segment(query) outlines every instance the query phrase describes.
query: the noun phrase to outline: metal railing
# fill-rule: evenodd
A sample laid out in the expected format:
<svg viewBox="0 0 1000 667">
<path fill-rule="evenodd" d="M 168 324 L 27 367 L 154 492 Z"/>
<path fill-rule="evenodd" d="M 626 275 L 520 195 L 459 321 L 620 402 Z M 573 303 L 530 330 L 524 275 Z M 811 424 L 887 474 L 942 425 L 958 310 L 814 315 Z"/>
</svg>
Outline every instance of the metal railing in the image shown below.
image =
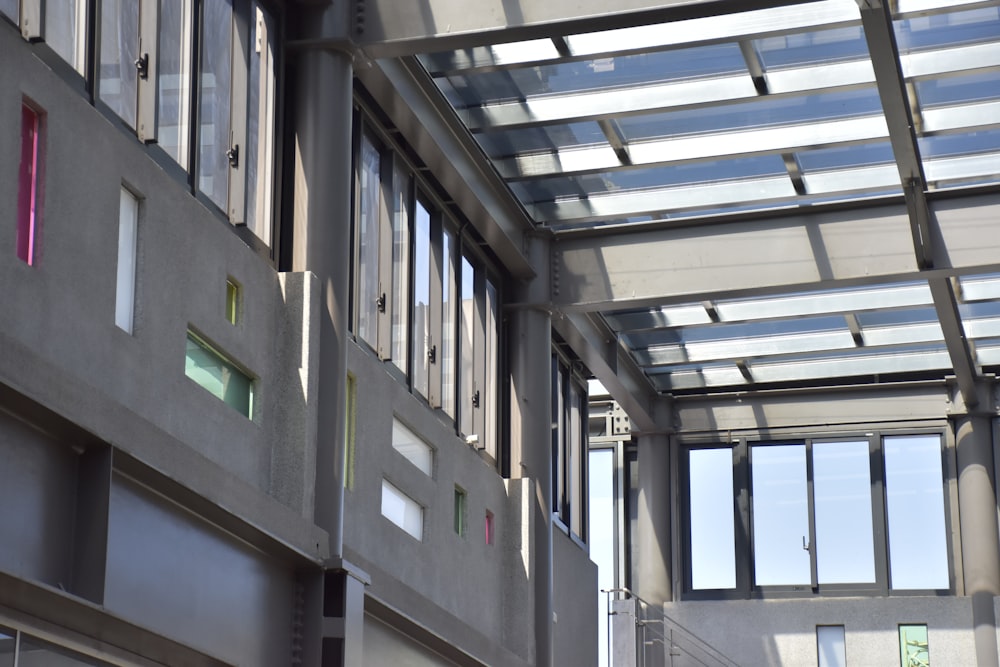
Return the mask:
<svg viewBox="0 0 1000 667">
<path fill-rule="evenodd" d="M 652 605 L 624 587 L 601 591 L 607 595 L 609 640 L 608 645 L 608 667 L 740 667 L 737 663 L 713 647 L 676 621 L 665 614 L 662 605 Z"/>
</svg>

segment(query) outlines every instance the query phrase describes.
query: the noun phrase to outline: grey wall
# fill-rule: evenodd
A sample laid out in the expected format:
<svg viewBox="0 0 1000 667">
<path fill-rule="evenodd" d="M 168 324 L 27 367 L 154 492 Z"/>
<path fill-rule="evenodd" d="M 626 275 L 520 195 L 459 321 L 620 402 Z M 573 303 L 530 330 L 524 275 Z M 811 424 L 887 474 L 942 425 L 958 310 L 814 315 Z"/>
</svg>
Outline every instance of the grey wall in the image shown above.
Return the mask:
<svg viewBox="0 0 1000 667">
<path fill-rule="evenodd" d="M 456 664 L 431 651 L 411 638 L 370 616 L 366 615 L 364 626 L 364 666 L 369 667 L 380 667 L 392 665 L 394 667 L 452 667 Z"/>
<path fill-rule="evenodd" d="M 571 665 L 581 667 L 597 666 L 598 652 L 597 566 L 587 558 L 582 550 L 567 534 L 556 528 L 553 533 L 554 587 L 554 609 L 557 619 L 554 629 L 554 665 Z"/>
<path fill-rule="evenodd" d="M 972 626 L 972 608 L 969 598 L 901 596 L 889 598 L 848 598 L 813 600 L 757 600 L 669 603 L 664 606 L 667 616 L 740 665 L 766 666 L 817 665 L 816 625 L 845 625 L 846 655 L 849 665 L 899 665 L 898 623 L 927 624 L 931 664 L 945 665 L 975 665 L 976 657 Z M 698 664 L 688 659 L 675 656 L 673 666 L 680 667 Z"/>
<path fill-rule="evenodd" d="M 111 494 L 105 601 L 106 608 L 172 638 L 236 664 L 268 666 L 290 663 L 294 592 L 293 575 L 290 569 L 123 476 L 114 476 Z"/>
</svg>

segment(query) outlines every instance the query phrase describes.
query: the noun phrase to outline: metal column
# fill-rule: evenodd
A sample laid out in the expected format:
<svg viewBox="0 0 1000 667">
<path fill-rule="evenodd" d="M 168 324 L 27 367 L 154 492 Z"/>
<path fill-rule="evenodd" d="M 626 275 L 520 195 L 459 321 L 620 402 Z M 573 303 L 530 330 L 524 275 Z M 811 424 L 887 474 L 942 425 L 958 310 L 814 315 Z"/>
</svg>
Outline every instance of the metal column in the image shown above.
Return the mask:
<svg viewBox="0 0 1000 667">
<path fill-rule="evenodd" d="M 664 433 L 639 435 L 638 440 L 638 464 L 639 490 L 636 512 L 635 561 L 634 580 L 631 587 L 638 596 L 652 604 L 660 604 L 672 600 L 672 582 L 670 569 L 671 555 L 671 497 L 669 436 Z"/>
</svg>

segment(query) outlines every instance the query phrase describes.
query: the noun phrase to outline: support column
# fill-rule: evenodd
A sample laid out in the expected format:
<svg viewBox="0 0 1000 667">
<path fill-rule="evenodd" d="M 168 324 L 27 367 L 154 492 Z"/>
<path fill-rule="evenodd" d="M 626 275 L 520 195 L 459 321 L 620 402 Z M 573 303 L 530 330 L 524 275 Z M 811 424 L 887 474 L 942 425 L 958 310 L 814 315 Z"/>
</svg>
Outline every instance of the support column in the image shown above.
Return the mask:
<svg viewBox="0 0 1000 667">
<path fill-rule="evenodd" d="M 511 407 L 511 478 L 528 478 L 534 481 L 536 495 L 533 511 L 535 515 L 533 586 L 535 602 L 535 667 L 553 667 L 553 624 L 554 598 L 552 564 L 552 510 L 551 317 L 547 310 L 529 306 L 512 312 L 510 329 Z M 538 274 L 533 280 L 520 286 L 515 295 L 515 302 L 531 304 L 546 304 L 550 302 L 549 283 L 549 244 L 546 239 L 531 238 L 528 257 Z"/>
<path fill-rule="evenodd" d="M 342 556 L 345 449 L 345 414 L 350 276 L 352 108 L 352 61 L 347 54 L 315 48 L 302 51 L 296 61 L 294 209 L 293 271 L 310 271 L 318 277 L 321 291 L 320 335 L 315 516 L 316 523 L 329 533 L 329 553 L 334 558 Z"/>
<path fill-rule="evenodd" d="M 640 434 L 638 440 L 638 496 L 636 512 L 635 561 L 632 588 L 637 595 L 651 605 L 662 608 L 662 604 L 672 600 L 671 558 L 671 486 L 669 436 L 665 433 Z M 665 432 L 668 426 L 669 410 L 665 404 L 653 412 Z"/>
<path fill-rule="evenodd" d="M 1000 540 L 998 540 L 997 501 L 995 490 L 992 426 L 989 417 L 975 414 L 957 416 L 954 420 L 958 473 L 958 489 L 963 567 L 966 593 L 972 601 L 977 664 L 981 667 L 998 667 L 998 658 L 996 620 L 994 609 L 994 596 L 1000 595 Z"/>
</svg>

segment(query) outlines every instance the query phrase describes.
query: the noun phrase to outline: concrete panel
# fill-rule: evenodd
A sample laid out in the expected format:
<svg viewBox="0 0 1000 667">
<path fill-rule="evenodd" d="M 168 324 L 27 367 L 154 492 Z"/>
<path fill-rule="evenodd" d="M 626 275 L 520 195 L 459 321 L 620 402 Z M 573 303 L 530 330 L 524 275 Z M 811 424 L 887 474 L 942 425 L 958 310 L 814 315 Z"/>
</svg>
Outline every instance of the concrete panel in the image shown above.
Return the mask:
<svg viewBox="0 0 1000 667">
<path fill-rule="evenodd" d="M 586 550 L 559 529 L 553 529 L 554 605 L 555 619 L 553 630 L 554 638 L 554 666 L 572 665 L 579 667 L 596 667 L 598 651 L 597 643 L 598 625 L 597 566 L 589 559 Z"/>
<path fill-rule="evenodd" d="M 291 627 L 294 599 L 294 573 L 241 542 L 124 477 L 114 476 L 111 497 L 105 608 L 114 613 L 123 615 L 166 636 L 236 664 L 267 666 L 289 663 L 292 649 Z"/>
<path fill-rule="evenodd" d="M 435 653 L 411 638 L 376 619 L 366 615 L 364 629 L 364 666 L 379 667 L 390 665 L 397 667 L 452 667 L 457 664 Z"/>
<path fill-rule="evenodd" d="M 977 665 L 972 625 L 972 606 L 969 598 L 907 596 L 890 598 L 836 598 L 801 600 L 755 600 L 669 603 L 664 606 L 667 617 L 688 630 L 737 664 L 760 666 L 817 665 L 816 625 L 843 625 L 845 629 L 847 664 L 868 665 L 899 665 L 898 625 L 902 623 L 927 624 L 929 648 L 932 664 L 955 665 Z M 674 649 L 673 667 L 686 667 L 697 663 L 685 658 L 685 651 Z"/>
<path fill-rule="evenodd" d="M 75 517 L 78 456 L 67 444 L 56 442 L 37 429 L 0 409 L 0 535 L 0 569 L 22 577 L 65 589 L 72 587 L 73 565 L 72 560 Z"/>
</svg>

